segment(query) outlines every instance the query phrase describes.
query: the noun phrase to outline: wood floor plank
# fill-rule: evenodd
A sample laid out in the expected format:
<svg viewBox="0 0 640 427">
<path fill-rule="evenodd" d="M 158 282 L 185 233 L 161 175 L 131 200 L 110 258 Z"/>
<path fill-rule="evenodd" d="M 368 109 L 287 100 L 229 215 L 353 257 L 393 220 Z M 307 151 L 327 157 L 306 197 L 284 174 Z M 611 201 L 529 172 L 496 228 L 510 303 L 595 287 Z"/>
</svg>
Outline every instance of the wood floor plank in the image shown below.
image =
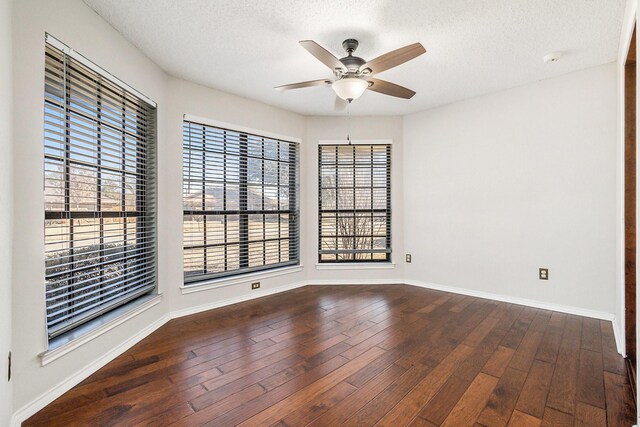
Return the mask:
<svg viewBox="0 0 640 427">
<path fill-rule="evenodd" d="M 511 368 L 507 368 L 494 389 L 489 398 L 485 407 L 480 414 L 477 420 L 479 423 L 488 426 L 506 426 L 516 405 L 518 397 L 526 380 L 527 374 L 521 371 Z"/>
<path fill-rule="evenodd" d="M 489 397 L 498 383 L 498 379 L 481 372 L 474 380 L 461 398 L 441 425 L 444 427 L 452 427 L 473 426 L 477 418 L 486 404 Z"/>
<path fill-rule="evenodd" d="M 364 385 L 355 392 L 334 406 L 331 411 L 326 412 L 308 425 L 311 427 L 340 425 L 347 419 L 360 409 L 400 377 L 407 370 L 397 365 L 391 365 L 384 371 Z"/>
<path fill-rule="evenodd" d="M 215 412 L 215 417 L 204 413 L 197 412 L 183 420 L 183 425 L 204 425 L 208 423 L 213 426 L 224 425 L 235 425 L 275 404 L 298 391 L 302 388 L 311 383 L 320 379 L 346 364 L 347 360 L 340 356 L 336 357 L 313 369 L 300 381 L 287 381 L 272 390 L 268 390 L 256 398 L 247 401 L 243 401 L 242 405 L 224 413 Z"/>
<path fill-rule="evenodd" d="M 477 347 L 482 341 L 494 328 L 500 319 L 495 317 L 487 317 L 464 339 L 463 344 L 472 347 Z"/>
<path fill-rule="evenodd" d="M 357 388 L 350 384 L 343 381 L 325 392 L 320 394 L 312 400 L 308 401 L 293 411 L 288 413 L 286 416 L 276 423 L 286 426 L 305 426 L 328 411 L 334 406 L 355 392 Z"/>
<path fill-rule="evenodd" d="M 509 422 L 508 427 L 537 427 L 541 425 L 542 420 L 541 420 L 530 415 L 516 410 L 513 414 Z"/>
<path fill-rule="evenodd" d="M 498 378 L 502 376 L 506 369 L 514 353 L 514 350 L 510 348 L 499 346 L 495 351 L 491 357 L 485 364 L 482 369 L 482 372 L 493 376 Z"/>
<path fill-rule="evenodd" d="M 361 387 L 374 377 L 391 365 L 395 363 L 401 356 L 405 352 L 412 347 L 417 345 L 416 341 L 409 340 L 388 351 L 383 355 L 362 369 L 347 377 L 345 381 L 357 387 Z"/>
<path fill-rule="evenodd" d="M 605 372 L 604 375 L 606 398 L 606 408 L 607 422 L 609 426 L 625 426 L 635 424 L 635 408 L 631 401 L 625 398 L 631 393 L 630 386 L 626 376 Z"/>
<path fill-rule="evenodd" d="M 453 372 L 454 368 L 472 353 L 473 348 L 464 345 L 460 345 L 453 350 L 450 354 L 421 381 L 388 413 L 378 422 L 379 427 L 405 425 L 416 417 L 419 412 L 432 398 Z"/>
<path fill-rule="evenodd" d="M 548 327 L 545 329 L 543 337 L 535 357 L 537 359 L 549 363 L 555 364 L 559 350 L 566 321 L 566 315 L 561 313 L 552 313 L 548 323 Z"/>
<path fill-rule="evenodd" d="M 219 417 L 232 410 L 242 406 L 244 402 L 251 401 L 257 398 L 257 397 L 265 395 L 265 390 L 257 384 L 251 386 L 244 389 L 237 393 L 232 394 L 217 402 L 193 413 L 182 419 L 178 422 L 181 425 L 198 425 L 212 419 Z"/>
<path fill-rule="evenodd" d="M 584 317 L 582 320 L 582 333 L 581 348 L 595 352 L 602 352 L 602 347 L 600 321 L 596 319 Z"/>
<path fill-rule="evenodd" d="M 433 398 L 420 412 L 417 416 L 438 425 L 442 424 L 455 405 L 467 390 L 471 381 L 452 375 Z"/>
<path fill-rule="evenodd" d="M 280 414 L 284 412 L 288 412 L 312 400 L 317 396 L 331 388 L 344 379 L 349 376 L 350 372 L 357 371 L 363 368 L 383 354 L 385 351 L 377 347 L 373 347 L 361 355 L 353 359 L 322 378 L 253 416 L 238 425 L 250 426 L 261 425 L 269 425 L 275 422 L 280 418 Z"/>
<path fill-rule="evenodd" d="M 501 343 L 502 346 L 514 349 L 515 351 L 519 347 L 520 343 L 527 331 L 530 325 L 532 320 L 527 318 L 518 318 L 513 324 L 509 330 L 505 337 Z M 521 314 L 526 314 L 528 310 L 523 310 Z"/>
<path fill-rule="evenodd" d="M 421 418 L 417 417 L 406 427 L 436 427 L 439 426 Z"/>
<path fill-rule="evenodd" d="M 626 375 L 626 366 L 623 358 L 621 358 L 617 351 L 615 337 L 613 331 L 612 323 L 607 321 L 601 320 L 600 323 L 602 342 L 603 368 L 605 371 L 620 375 Z"/>
<path fill-rule="evenodd" d="M 582 402 L 578 402 L 576 406 L 575 421 L 575 425 L 583 426 L 588 427 L 602 427 L 607 426 L 607 423 L 605 410 Z"/>
<path fill-rule="evenodd" d="M 349 418 L 343 422 L 343 427 L 372 426 L 378 422 L 382 417 L 404 398 L 405 395 L 430 372 L 432 368 L 424 365 L 414 365 L 384 390 Z"/>
<path fill-rule="evenodd" d="M 261 384 L 261 381 L 274 375 L 292 366 L 296 366 L 301 359 L 298 355 L 292 355 L 270 365 L 239 378 L 234 381 L 225 384 L 219 387 L 213 388 L 194 399 L 190 400 L 191 406 L 196 410 L 204 408 L 221 400 L 231 394 L 238 392 L 247 387 L 257 383 Z"/>
<path fill-rule="evenodd" d="M 506 426 L 630 425 L 634 420 L 635 411 L 622 357 L 616 352 L 612 323 L 528 307 L 404 285 L 331 286 L 307 286 L 294 290 L 172 320 L 24 422 L 23 426 L 201 426 L 269 425 L 276 426 L 424 426 L 447 425 Z"/>
<path fill-rule="evenodd" d="M 535 360 L 532 365 L 519 397 L 516 407 L 518 411 L 531 415 L 539 419 L 543 418 L 545 407 L 550 385 L 554 370 L 554 365 L 541 361 Z"/>
<path fill-rule="evenodd" d="M 576 399 L 577 382 L 579 363 L 581 331 L 582 325 L 581 318 L 574 316 L 568 317 L 558 355 L 547 402 L 547 406 L 569 414 L 574 414 Z"/>
<path fill-rule="evenodd" d="M 542 422 L 542 427 L 574 427 L 574 420 L 572 415 L 547 407 L 544 414 Z"/>
<path fill-rule="evenodd" d="M 530 328 L 526 333 L 514 354 L 510 362 L 510 366 L 516 369 L 526 372 L 530 369 L 540 344 L 542 340 L 543 334 Z"/>
<path fill-rule="evenodd" d="M 580 353 L 579 371 L 577 387 L 577 399 L 584 403 L 604 409 L 606 408 L 606 403 L 604 385 L 604 376 L 601 353 L 597 353 L 590 350 L 582 349 Z"/>
<path fill-rule="evenodd" d="M 506 331 L 497 329 L 493 329 L 485 337 L 475 348 L 475 350 L 472 355 L 468 358 L 455 370 L 454 375 L 464 378 L 470 381 L 474 379 L 494 354 L 500 342 L 506 333 Z"/>
</svg>

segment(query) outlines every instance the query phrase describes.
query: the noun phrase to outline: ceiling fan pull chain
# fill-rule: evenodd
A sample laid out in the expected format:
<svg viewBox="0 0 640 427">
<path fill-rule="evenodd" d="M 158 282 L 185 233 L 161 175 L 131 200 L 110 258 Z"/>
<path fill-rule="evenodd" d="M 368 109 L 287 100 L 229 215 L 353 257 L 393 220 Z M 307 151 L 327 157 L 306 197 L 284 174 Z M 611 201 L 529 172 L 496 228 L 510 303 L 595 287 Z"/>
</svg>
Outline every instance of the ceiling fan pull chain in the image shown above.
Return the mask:
<svg viewBox="0 0 640 427">
<path fill-rule="evenodd" d="M 350 104 L 348 104 L 347 107 L 347 115 L 348 119 L 347 128 L 347 137 L 348 145 L 352 145 L 352 143 L 350 137 L 350 109 L 349 111 Z"/>
</svg>

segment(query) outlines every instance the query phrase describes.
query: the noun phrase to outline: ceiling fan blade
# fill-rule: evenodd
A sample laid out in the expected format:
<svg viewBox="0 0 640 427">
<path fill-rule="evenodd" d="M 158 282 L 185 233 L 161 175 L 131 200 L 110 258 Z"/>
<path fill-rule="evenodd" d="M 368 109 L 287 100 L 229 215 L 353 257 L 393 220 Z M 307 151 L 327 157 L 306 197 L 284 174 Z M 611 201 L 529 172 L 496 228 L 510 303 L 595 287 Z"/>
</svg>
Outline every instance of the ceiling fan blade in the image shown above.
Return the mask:
<svg viewBox="0 0 640 427">
<path fill-rule="evenodd" d="M 373 78 L 366 79 L 371 83 L 368 89 L 379 93 L 392 96 L 406 99 L 410 99 L 414 96 L 416 92 L 404 87 L 384 80 Z"/>
<path fill-rule="evenodd" d="M 345 110 L 348 104 L 349 103 L 336 95 L 335 97 L 334 106 L 334 110 L 337 111 L 341 111 Z"/>
<path fill-rule="evenodd" d="M 321 79 L 315 80 L 302 82 L 291 84 L 278 86 L 273 89 L 279 90 L 283 90 L 303 88 L 307 87 L 323 85 L 332 83 L 332 81 L 327 79 Z"/>
<path fill-rule="evenodd" d="M 306 50 L 328 67 L 332 70 L 338 69 L 342 70 L 346 72 L 347 70 L 345 66 L 332 54 L 324 48 L 315 42 L 311 40 L 304 40 L 299 42 Z"/>
<path fill-rule="evenodd" d="M 362 72 L 367 69 L 372 70 L 368 73 L 371 75 L 376 74 L 397 66 L 413 59 L 425 53 L 426 49 L 419 43 L 415 43 L 395 50 L 382 55 L 367 62 L 360 67 L 358 71 Z"/>
</svg>

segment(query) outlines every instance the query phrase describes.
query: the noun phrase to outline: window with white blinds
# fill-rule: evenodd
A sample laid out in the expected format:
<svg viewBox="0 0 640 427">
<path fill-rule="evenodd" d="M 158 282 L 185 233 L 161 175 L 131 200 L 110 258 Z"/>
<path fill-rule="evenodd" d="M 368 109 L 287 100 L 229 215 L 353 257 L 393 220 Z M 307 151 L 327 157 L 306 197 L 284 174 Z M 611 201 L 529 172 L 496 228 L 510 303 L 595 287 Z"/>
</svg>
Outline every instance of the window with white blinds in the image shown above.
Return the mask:
<svg viewBox="0 0 640 427">
<path fill-rule="evenodd" d="M 298 144 L 189 121 L 185 121 L 183 127 L 184 278 L 186 284 L 212 278 L 299 264 L 299 229 L 297 195 Z"/>
<path fill-rule="evenodd" d="M 45 53 L 44 158 L 46 288 L 46 318 L 49 338 L 54 337 L 154 290 L 157 282 L 156 263 L 156 109 L 137 95 L 115 83 L 115 78 L 102 72 L 56 40 L 48 38 Z"/>
<path fill-rule="evenodd" d="M 319 262 L 387 262 L 391 260 L 391 196 L 390 192 L 391 176 L 391 145 L 338 144 L 340 145 L 319 145 Z"/>
</svg>

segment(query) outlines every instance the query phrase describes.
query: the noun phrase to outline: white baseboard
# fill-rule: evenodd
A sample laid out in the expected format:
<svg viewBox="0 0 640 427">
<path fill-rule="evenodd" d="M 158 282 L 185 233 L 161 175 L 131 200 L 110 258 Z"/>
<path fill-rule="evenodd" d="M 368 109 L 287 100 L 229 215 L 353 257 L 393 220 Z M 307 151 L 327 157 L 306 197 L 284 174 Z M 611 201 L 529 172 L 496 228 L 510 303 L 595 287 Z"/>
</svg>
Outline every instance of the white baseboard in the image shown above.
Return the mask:
<svg viewBox="0 0 640 427">
<path fill-rule="evenodd" d="M 307 283 L 303 281 L 268 289 L 256 291 L 251 293 L 228 299 L 219 301 L 216 301 L 194 307 L 178 310 L 171 312 L 171 317 L 172 319 L 202 312 L 225 306 L 247 301 L 254 299 L 271 295 L 295 289 L 306 285 Z"/>
<path fill-rule="evenodd" d="M 412 280 L 405 280 L 405 284 L 431 289 L 454 293 L 476 297 L 521 305 L 548 310 L 609 321 L 613 322 L 615 318 L 613 314 L 599 311 L 570 306 L 556 304 L 535 300 L 503 295 L 468 289 Z"/>
<path fill-rule="evenodd" d="M 118 346 L 112 349 L 62 382 L 53 387 L 15 412 L 11 421 L 11 426 L 19 426 L 27 419 L 52 402 L 57 398 L 75 386 L 140 341 L 170 320 L 170 316 L 166 314 L 157 320 L 135 334 Z"/>
<path fill-rule="evenodd" d="M 464 295 L 510 303 L 575 315 L 593 318 L 612 322 L 613 331 L 617 350 L 619 354 L 624 355 L 624 350 L 618 325 L 614 314 L 605 312 L 570 306 L 556 304 L 540 301 L 497 294 L 480 291 L 413 280 L 399 279 L 377 279 L 375 280 L 315 280 L 307 282 L 310 285 L 364 285 L 387 284 L 403 284 Z"/>
<path fill-rule="evenodd" d="M 72 388 L 143 339 L 170 320 L 189 315 L 266 296 L 283 292 L 304 286 L 307 282 L 297 282 L 291 284 L 259 291 L 255 291 L 250 294 L 242 295 L 238 297 L 206 304 L 181 310 L 174 311 L 164 315 L 157 320 L 128 339 L 120 345 L 114 348 L 67 379 L 53 387 L 15 412 L 11 419 L 11 426 L 16 427 L 60 396 Z"/>
<path fill-rule="evenodd" d="M 405 280 L 399 279 L 375 279 L 373 280 L 313 280 L 307 281 L 307 285 L 379 285 L 402 284 L 406 284 Z"/>
<path fill-rule="evenodd" d="M 303 281 L 247 294 L 225 300 L 213 302 L 167 313 L 150 325 L 137 333 L 117 347 L 113 349 L 66 380 L 53 387 L 15 412 L 11 421 L 11 426 L 17 427 L 24 421 L 125 351 L 163 325 L 169 320 L 225 306 L 287 291 L 308 285 L 361 285 L 404 284 L 487 299 L 511 303 L 565 313 L 610 321 L 612 322 L 618 350 L 621 354 L 620 332 L 617 328 L 614 315 L 610 313 L 509 296 L 412 280 L 398 279 L 376 279 L 372 280 L 319 280 Z"/>
<path fill-rule="evenodd" d="M 624 347 L 624 343 L 623 340 L 624 336 L 620 330 L 616 317 L 612 322 L 613 331 L 617 349 L 618 353 L 623 356 L 626 357 L 626 351 Z"/>
<path fill-rule="evenodd" d="M 431 283 L 412 280 L 404 280 L 408 284 L 425 288 L 455 293 L 481 298 L 488 299 L 521 305 L 569 314 L 610 321 L 612 324 L 617 350 L 619 354 L 624 355 L 624 351 L 622 343 L 621 336 L 614 314 L 605 312 L 564 305 L 555 304 L 547 302 L 484 292 L 462 288 L 448 286 Z"/>
</svg>

